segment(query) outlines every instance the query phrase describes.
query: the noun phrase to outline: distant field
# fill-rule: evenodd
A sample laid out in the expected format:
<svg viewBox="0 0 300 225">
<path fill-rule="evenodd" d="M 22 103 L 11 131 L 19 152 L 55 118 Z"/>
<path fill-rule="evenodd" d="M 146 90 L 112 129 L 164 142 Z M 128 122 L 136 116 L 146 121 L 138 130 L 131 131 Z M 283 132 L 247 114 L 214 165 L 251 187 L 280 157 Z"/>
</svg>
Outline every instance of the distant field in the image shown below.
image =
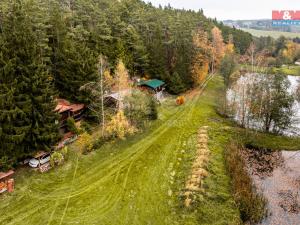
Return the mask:
<svg viewBox="0 0 300 225">
<path fill-rule="evenodd" d="M 284 36 L 290 38 L 300 37 L 300 33 L 285 32 L 275 31 L 266 31 L 262 30 L 248 29 L 243 28 L 242 30 L 243 30 L 250 33 L 254 36 L 260 37 L 261 36 L 270 36 L 274 38 L 279 38 L 280 36 Z"/>
</svg>

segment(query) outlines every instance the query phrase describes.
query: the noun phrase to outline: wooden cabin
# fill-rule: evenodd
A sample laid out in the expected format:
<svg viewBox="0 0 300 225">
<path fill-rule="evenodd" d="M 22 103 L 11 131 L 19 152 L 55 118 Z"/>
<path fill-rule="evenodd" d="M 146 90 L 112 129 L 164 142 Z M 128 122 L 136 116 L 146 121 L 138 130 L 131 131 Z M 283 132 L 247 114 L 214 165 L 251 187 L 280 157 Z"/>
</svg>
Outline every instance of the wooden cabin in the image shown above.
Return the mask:
<svg viewBox="0 0 300 225">
<path fill-rule="evenodd" d="M 119 108 L 124 108 L 123 102 L 125 97 L 131 95 L 131 90 L 129 89 L 125 89 L 127 90 L 122 90 L 118 92 L 114 92 L 109 94 L 106 94 L 104 97 L 104 105 L 109 108 L 114 109 L 115 109 L 119 106 L 121 107 Z"/>
<path fill-rule="evenodd" d="M 73 104 L 68 101 L 64 99 L 58 99 L 57 101 L 57 105 L 54 111 L 60 114 L 60 118 L 59 122 L 60 126 L 61 129 L 66 128 L 67 123 L 67 119 L 71 117 L 72 118 L 77 122 L 81 120 L 83 116 L 85 109 L 86 108 L 84 104 Z"/>
</svg>

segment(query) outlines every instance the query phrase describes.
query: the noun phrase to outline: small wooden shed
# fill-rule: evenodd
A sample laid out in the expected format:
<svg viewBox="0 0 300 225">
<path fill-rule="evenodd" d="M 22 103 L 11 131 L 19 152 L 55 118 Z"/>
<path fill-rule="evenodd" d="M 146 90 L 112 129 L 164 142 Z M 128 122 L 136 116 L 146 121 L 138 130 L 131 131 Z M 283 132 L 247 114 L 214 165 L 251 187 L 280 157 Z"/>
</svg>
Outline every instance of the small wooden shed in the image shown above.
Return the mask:
<svg viewBox="0 0 300 225">
<path fill-rule="evenodd" d="M 9 171 L 4 173 L 5 172 L 0 172 L 0 193 L 6 192 L 7 191 L 11 193 L 12 191 L 13 193 L 14 187 L 14 179 L 12 178 L 14 173 L 14 171 L 12 170 Z"/>
<path fill-rule="evenodd" d="M 153 79 L 149 80 L 143 80 L 138 83 L 138 87 L 139 87 L 143 90 L 145 90 L 154 95 L 154 97 L 158 100 L 162 99 L 163 97 L 163 92 L 165 89 L 165 82 L 157 79 Z"/>
</svg>

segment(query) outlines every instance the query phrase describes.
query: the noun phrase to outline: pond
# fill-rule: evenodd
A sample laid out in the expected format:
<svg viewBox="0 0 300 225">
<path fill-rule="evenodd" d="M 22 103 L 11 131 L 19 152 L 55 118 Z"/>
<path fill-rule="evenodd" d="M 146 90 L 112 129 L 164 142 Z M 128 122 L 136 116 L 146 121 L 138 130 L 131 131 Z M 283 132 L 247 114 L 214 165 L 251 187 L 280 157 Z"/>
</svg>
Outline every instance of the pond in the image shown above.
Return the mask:
<svg viewBox="0 0 300 225">
<path fill-rule="evenodd" d="M 255 83 L 261 83 L 265 81 L 268 75 L 252 73 L 247 73 L 239 78 L 231 87 L 227 92 L 227 104 L 231 115 L 235 121 L 243 126 L 259 130 L 263 130 L 264 126 L 262 120 L 255 120 L 251 118 L 249 111 L 249 106 L 253 100 L 253 96 L 255 96 L 255 92 L 256 90 L 252 88 Z M 294 100 L 292 109 L 293 113 L 291 117 L 291 125 L 280 133 L 289 136 L 300 136 L 300 101 Z M 288 81 L 290 82 L 290 86 L 286 91 L 291 94 L 295 97 L 297 88 L 300 82 L 300 78 L 295 76 L 287 76 Z M 281 115 L 286 114 L 282 110 Z"/>
<path fill-rule="evenodd" d="M 243 157 L 245 157 L 246 166 L 251 176 L 258 191 L 263 194 L 267 201 L 267 216 L 261 221 L 260 225 L 295 225 L 300 224 L 300 198 L 299 194 L 300 188 L 300 151 L 275 151 L 277 152 L 266 150 L 243 150 Z"/>
</svg>

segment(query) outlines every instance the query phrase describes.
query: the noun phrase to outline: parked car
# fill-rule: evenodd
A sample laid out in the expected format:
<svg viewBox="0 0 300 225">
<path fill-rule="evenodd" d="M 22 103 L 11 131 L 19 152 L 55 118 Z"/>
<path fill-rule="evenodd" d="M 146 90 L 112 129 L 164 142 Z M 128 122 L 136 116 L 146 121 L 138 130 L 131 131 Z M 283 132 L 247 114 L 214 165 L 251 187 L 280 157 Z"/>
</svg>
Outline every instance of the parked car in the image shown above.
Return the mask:
<svg viewBox="0 0 300 225">
<path fill-rule="evenodd" d="M 44 152 L 40 152 L 36 154 L 34 158 L 30 159 L 29 164 L 30 167 L 35 168 L 36 168 L 49 162 L 50 162 L 50 159 L 51 153 Z"/>
</svg>

